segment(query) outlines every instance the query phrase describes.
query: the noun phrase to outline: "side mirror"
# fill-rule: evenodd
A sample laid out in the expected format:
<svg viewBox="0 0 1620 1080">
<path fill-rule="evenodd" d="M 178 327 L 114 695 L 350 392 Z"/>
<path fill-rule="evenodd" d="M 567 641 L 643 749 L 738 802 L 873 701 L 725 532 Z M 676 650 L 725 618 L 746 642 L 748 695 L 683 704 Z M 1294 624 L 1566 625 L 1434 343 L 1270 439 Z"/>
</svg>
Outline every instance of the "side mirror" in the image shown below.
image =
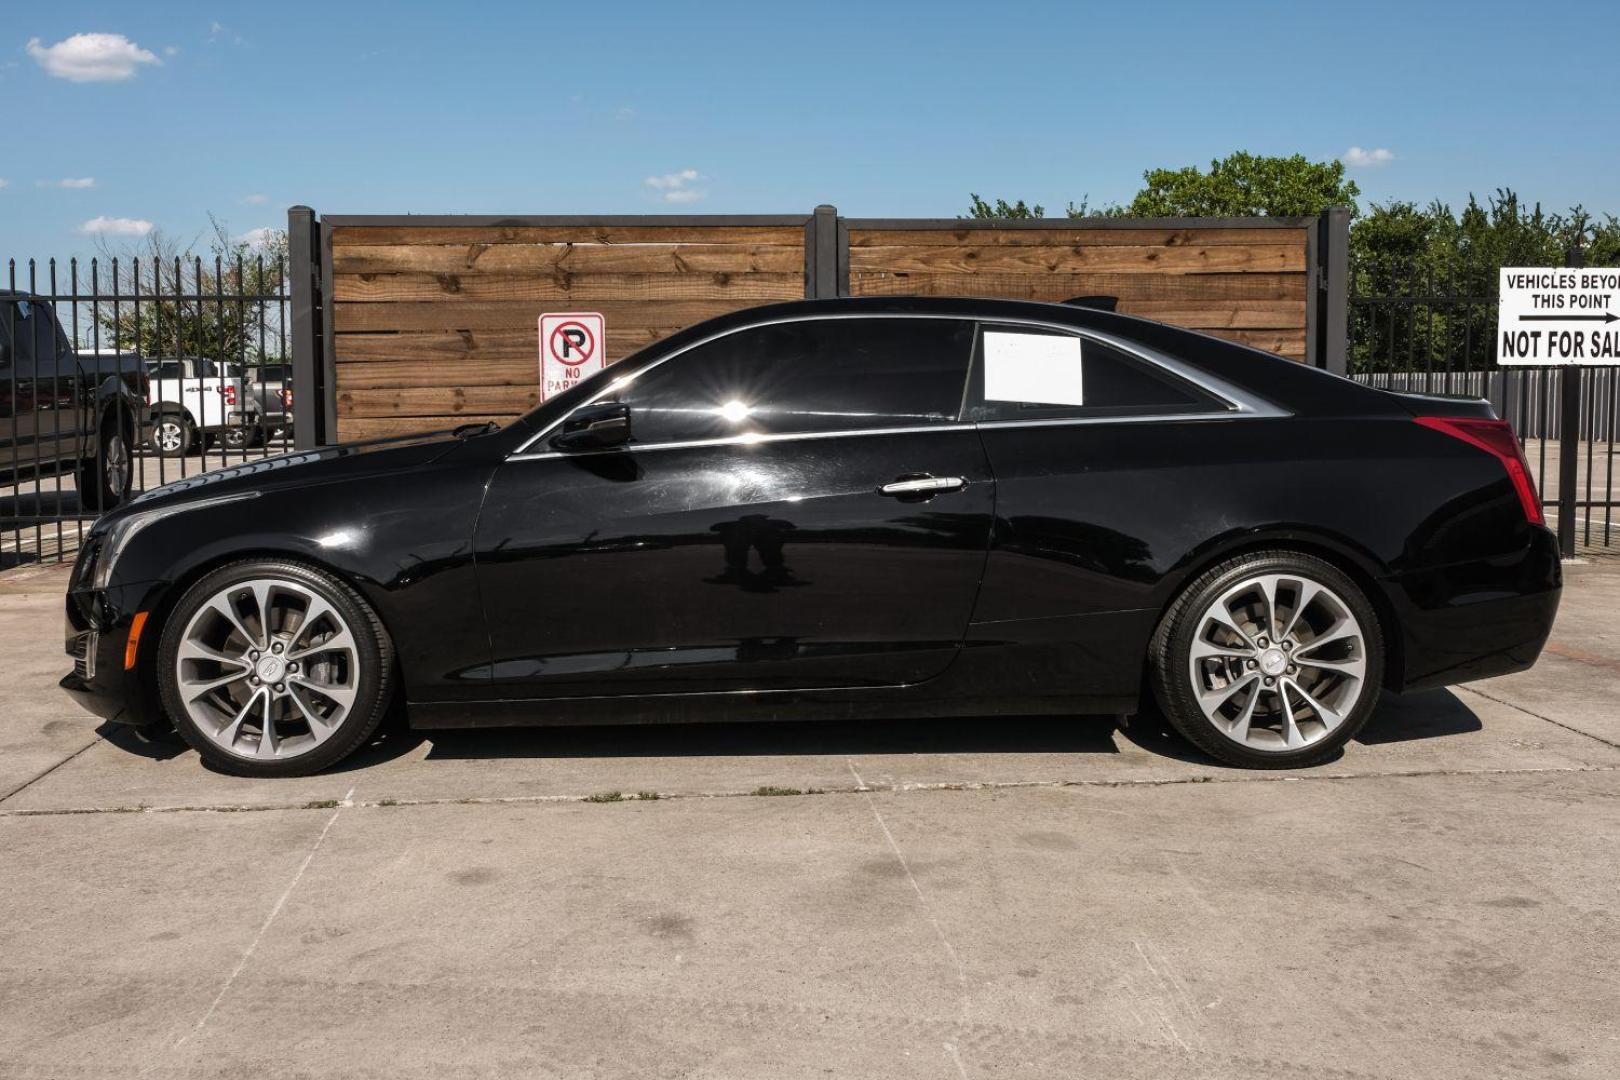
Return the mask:
<svg viewBox="0 0 1620 1080">
<path fill-rule="evenodd" d="M 558 451 L 602 450 L 622 446 L 631 439 L 630 407 L 617 402 L 602 402 L 578 408 L 565 420 L 559 433 L 551 438 L 550 445 Z"/>
</svg>

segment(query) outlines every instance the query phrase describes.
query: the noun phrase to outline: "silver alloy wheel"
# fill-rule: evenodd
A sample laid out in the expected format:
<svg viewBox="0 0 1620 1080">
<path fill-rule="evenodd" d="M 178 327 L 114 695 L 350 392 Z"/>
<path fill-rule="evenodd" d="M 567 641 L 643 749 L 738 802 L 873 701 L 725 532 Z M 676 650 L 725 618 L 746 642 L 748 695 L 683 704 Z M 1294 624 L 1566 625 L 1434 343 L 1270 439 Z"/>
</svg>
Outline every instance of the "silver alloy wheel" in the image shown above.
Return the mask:
<svg viewBox="0 0 1620 1080">
<path fill-rule="evenodd" d="M 1298 573 L 1270 573 L 1248 578 L 1227 589 L 1200 614 L 1189 657 L 1193 693 L 1206 717 L 1228 738 L 1253 750 L 1280 752 L 1302 749 L 1324 739 L 1344 722 L 1365 694 L 1367 659 L 1364 632 L 1347 603 L 1327 586 Z"/>
<path fill-rule="evenodd" d="M 166 453 L 173 453 L 181 449 L 184 432 L 180 422 L 172 418 L 166 418 L 157 424 L 156 433 L 156 439 L 159 449 Z"/>
<path fill-rule="evenodd" d="M 130 476 L 130 463 L 127 448 L 121 434 L 114 433 L 108 439 L 104 452 L 104 479 L 108 492 L 116 498 L 122 498 L 128 488 Z"/>
<path fill-rule="evenodd" d="M 203 734 L 231 754 L 261 760 L 284 760 L 305 754 L 329 738 L 350 714 L 359 691 L 359 654 L 353 631 L 335 607 L 304 584 L 282 578 L 256 578 L 227 586 L 209 598 L 188 622 L 176 653 L 176 686 L 189 718 Z"/>
</svg>

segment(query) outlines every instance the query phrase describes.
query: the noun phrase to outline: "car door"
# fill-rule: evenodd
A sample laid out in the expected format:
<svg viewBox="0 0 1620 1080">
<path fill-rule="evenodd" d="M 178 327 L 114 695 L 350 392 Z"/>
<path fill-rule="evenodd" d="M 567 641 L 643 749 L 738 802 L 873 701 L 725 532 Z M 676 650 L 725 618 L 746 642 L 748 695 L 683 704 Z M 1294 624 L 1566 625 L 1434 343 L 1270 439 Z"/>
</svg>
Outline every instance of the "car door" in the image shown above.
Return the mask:
<svg viewBox="0 0 1620 1080">
<path fill-rule="evenodd" d="M 942 672 L 958 650 L 979 583 L 994 504 L 993 485 L 979 439 L 958 417 L 973 333 L 970 323 L 949 319 L 821 317 L 746 327 L 681 351 L 610 392 L 630 409 L 630 444 L 607 452 L 562 453 L 541 440 L 496 470 L 474 539 L 492 649 L 491 694 L 501 698 L 901 685 L 926 680 Z"/>
</svg>

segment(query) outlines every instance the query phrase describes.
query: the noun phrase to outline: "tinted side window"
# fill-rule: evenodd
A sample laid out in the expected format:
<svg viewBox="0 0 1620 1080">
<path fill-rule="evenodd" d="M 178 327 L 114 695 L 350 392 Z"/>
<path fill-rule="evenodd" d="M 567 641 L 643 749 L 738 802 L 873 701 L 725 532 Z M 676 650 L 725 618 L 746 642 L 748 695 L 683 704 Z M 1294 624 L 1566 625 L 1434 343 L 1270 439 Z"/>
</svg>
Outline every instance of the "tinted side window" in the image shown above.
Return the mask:
<svg viewBox="0 0 1620 1080">
<path fill-rule="evenodd" d="M 968 419 L 984 421 L 1196 413 L 1226 410 L 1227 405 L 1194 385 L 1147 362 L 1094 339 L 1018 327 L 986 325 L 981 328 L 971 378 Z M 1042 383 L 1050 384 L 1050 393 L 1041 391 Z M 998 390 L 1006 386 L 1017 387 L 1015 391 Z"/>
<path fill-rule="evenodd" d="M 972 323 L 940 319 L 847 318 L 796 321 L 742 330 L 690 350 L 645 373 L 619 392 L 617 399 L 631 406 L 634 442 L 642 444 L 717 438 L 749 433 L 774 434 L 854 430 L 951 422 L 957 420 L 971 351 Z"/>
<path fill-rule="evenodd" d="M 183 379 L 186 374 L 184 365 L 176 360 L 156 365 L 153 377 L 160 380 L 176 380 Z"/>
</svg>

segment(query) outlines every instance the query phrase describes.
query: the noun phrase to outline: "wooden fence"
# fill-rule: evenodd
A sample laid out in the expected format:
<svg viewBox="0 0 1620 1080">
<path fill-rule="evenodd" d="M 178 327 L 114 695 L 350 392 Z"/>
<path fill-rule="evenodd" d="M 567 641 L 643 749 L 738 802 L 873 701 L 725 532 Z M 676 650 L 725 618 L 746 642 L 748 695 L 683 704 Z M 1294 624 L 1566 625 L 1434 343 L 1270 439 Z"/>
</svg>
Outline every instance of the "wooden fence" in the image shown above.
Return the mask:
<svg viewBox="0 0 1620 1080">
<path fill-rule="evenodd" d="M 1262 227 L 1215 225 L 1169 228 L 1096 225 L 1083 228 L 1044 227 L 1038 228 L 977 227 L 975 222 L 957 222 L 920 228 L 905 222 L 847 222 L 848 293 L 857 296 L 886 295 L 979 296 L 1057 302 L 1095 294 L 1116 297 L 1119 311 L 1192 328 L 1300 360 L 1305 360 L 1313 220 L 1270 223 Z"/>
<path fill-rule="evenodd" d="M 599 311 L 606 317 L 609 362 L 693 323 L 748 306 L 812 296 L 959 295 L 1058 301 L 1097 295 L 1117 297 L 1119 310 L 1204 331 L 1310 363 L 1322 352 L 1315 336 L 1330 237 L 1327 218 L 1160 221 L 1121 220 L 1009 222 L 843 219 L 829 206 L 797 217 L 317 217 L 306 207 L 290 211 L 297 435 L 303 446 L 441 428 L 474 420 L 510 420 L 538 403 L 538 318 L 549 311 Z"/>
</svg>

